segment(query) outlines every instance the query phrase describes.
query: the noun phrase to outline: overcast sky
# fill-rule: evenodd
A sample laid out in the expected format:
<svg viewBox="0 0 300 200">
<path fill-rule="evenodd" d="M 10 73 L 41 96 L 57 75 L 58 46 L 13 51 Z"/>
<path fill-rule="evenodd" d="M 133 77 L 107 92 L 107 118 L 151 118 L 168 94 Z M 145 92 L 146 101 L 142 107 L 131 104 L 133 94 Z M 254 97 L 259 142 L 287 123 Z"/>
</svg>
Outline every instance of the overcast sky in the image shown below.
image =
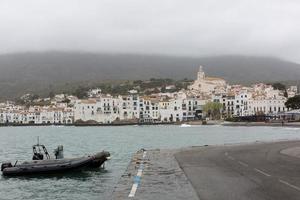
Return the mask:
<svg viewBox="0 0 300 200">
<path fill-rule="evenodd" d="M 296 0 L 0 0 L 0 53 L 27 51 L 63 50 L 102 52 L 165 54 L 201 56 L 209 55 L 230 54 L 262 55 L 282 57 L 294 61 L 300 62 L 300 1 Z"/>
</svg>

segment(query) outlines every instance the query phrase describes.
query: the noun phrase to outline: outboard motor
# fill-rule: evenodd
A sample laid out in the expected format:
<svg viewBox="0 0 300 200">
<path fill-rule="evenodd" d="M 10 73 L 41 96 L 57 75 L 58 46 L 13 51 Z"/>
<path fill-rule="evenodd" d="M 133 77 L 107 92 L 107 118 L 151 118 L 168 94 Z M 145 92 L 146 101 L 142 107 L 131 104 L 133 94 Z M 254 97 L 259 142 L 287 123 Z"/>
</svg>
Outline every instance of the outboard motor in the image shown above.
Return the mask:
<svg viewBox="0 0 300 200">
<path fill-rule="evenodd" d="M 5 168 L 9 168 L 12 167 L 12 164 L 10 163 L 3 163 L 1 166 L 1 170 L 2 172 Z"/>
<path fill-rule="evenodd" d="M 59 145 L 54 151 L 55 158 L 58 159 L 63 159 L 64 158 L 63 151 L 63 145 Z"/>
<path fill-rule="evenodd" d="M 103 163 L 104 165 L 104 162 L 110 159 L 110 153 L 106 151 L 103 151 L 94 155 L 94 159 L 90 165 L 89 167 L 100 167 Z"/>
</svg>

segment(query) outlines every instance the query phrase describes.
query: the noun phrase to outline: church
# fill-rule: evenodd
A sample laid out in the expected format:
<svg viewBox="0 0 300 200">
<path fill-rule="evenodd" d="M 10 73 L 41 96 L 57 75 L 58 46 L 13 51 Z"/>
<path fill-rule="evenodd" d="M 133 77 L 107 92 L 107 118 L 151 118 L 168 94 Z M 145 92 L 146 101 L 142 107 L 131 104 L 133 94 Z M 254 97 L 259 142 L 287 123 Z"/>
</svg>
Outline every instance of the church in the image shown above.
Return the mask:
<svg viewBox="0 0 300 200">
<path fill-rule="evenodd" d="M 203 70 L 203 68 L 201 65 L 199 68 L 199 71 L 197 75 L 197 80 L 195 80 L 193 84 L 188 87 L 188 89 L 192 91 L 194 93 L 210 95 L 216 93 L 220 93 L 225 92 L 226 88 L 226 82 L 224 79 L 215 77 L 210 77 L 206 76 Z"/>
</svg>

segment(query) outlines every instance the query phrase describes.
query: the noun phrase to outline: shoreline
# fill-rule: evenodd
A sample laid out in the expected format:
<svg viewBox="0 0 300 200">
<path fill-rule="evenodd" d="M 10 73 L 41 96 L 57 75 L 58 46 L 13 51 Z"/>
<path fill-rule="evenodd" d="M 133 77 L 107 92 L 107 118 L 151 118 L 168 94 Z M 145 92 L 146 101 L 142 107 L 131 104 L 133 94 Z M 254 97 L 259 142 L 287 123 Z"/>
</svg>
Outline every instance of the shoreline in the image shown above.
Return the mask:
<svg viewBox="0 0 300 200">
<path fill-rule="evenodd" d="M 0 124 L 0 128 L 3 127 L 22 127 L 39 126 L 43 127 L 48 126 L 64 126 L 85 127 L 93 127 L 100 126 L 98 127 L 105 126 L 105 127 L 112 126 L 144 126 L 167 125 L 185 125 L 183 124 L 194 126 L 202 125 L 205 126 L 217 125 L 233 127 L 256 127 L 254 126 L 260 127 L 264 127 L 262 126 L 269 127 L 300 127 L 300 122 L 287 122 L 283 123 L 277 122 L 232 122 L 224 121 L 218 120 L 220 121 L 215 121 L 211 120 L 213 121 L 207 121 L 207 123 L 203 125 L 202 121 L 194 121 L 174 122 L 170 122 L 148 123 L 115 123 L 107 124 L 83 123 L 61 124 L 57 123 L 45 124 L 22 124 L 16 123 Z"/>
<path fill-rule="evenodd" d="M 300 127 L 300 122 L 292 122 L 280 123 L 260 122 L 226 122 L 222 123 L 222 126 L 229 126 L 233 127 L 238 126 L 243 126 L 256 127 L 254 126 L 260 127 L 264 127 L 262 126 L 269 127 Z"/>
<path fill-rule="evenodd" d="M 152 125 L 179 125 L 176 123 L 167 123 L 163 122 L 165 123 L 125 123 L 107 124 L 78 124 L 74 123 L 70 124 L 56 124 L 58 123 L 50 124 L 19 124 L 15 123 L 4 124 L 0 124 L 0 127 L 22 127 L 39 126 L 44 126 L 42 127 L 49 126 L 70 126 L 79 127 L 96 126 L 130 126 L 135 125 L 140 126 L 147 125 L 145 126 Z"/>
</svg>

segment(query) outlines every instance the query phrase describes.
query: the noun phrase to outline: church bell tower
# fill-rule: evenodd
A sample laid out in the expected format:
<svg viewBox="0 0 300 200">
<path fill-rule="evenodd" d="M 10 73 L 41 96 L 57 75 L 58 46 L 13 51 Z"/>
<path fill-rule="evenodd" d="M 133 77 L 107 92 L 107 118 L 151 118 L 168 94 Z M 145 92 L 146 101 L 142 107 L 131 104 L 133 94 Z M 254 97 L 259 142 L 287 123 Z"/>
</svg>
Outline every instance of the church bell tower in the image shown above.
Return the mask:
<svg viewBox="0 0 300 200">
<path fill-rule="evenodd" d="M 198 80 L 203 80 L 205 77 L 205 73 L 203 72 L 203 68 L 200 64 L 198 75 Z"/>
</svg>

